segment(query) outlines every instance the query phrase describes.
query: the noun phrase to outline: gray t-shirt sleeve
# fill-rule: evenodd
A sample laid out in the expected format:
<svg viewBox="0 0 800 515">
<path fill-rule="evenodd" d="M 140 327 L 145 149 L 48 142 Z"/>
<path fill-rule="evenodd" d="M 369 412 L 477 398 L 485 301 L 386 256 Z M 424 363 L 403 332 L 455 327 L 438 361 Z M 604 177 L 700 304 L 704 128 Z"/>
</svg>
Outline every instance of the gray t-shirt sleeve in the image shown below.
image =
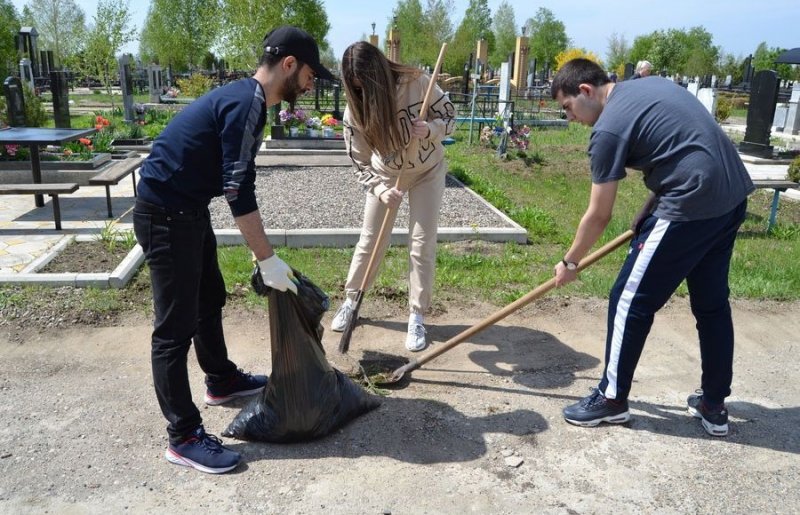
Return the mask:
<svg viewBox="0 0 800 515">
<path fill-rule="evenodd" d="M 599 184 L 621 180 L 627 176 L 625 165 L 628 155 L 628 142 L 617 135 L 604 131 L 594 131 L 591 136 L 588 151 L 590 162 L 592 183 Z"/>
</svg>

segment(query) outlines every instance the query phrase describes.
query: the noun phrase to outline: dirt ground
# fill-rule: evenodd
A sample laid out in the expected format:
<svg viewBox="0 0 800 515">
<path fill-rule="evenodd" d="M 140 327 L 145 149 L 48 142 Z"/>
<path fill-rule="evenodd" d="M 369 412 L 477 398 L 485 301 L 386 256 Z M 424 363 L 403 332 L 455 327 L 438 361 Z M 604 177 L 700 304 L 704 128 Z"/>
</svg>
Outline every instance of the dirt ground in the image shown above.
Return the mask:
<svg viewBox="0 0 800 515">
<path fill-rule="evenodd" d="M 466 513 L 796 513 L 800 508 L 800 392 L 799 304 L 735 302 L 737 342 L 733 395 L 728 400 L 732 428 L 728 438 L 712 439 L 685 410 L 685 399 L 699 384 L 699 355 L 693 321 L 685 299 L 673 300 L 659 315 L 639 366 L 631 400 L 632 421 L 624 426 L 574 427 L 563 422 L 560 409 L 587 394 L 602 372 L 605 305 L 601 300 L 542 300 L 479 334 L 412 373 L 410 384 L 384 398 L 382 406 L 321 440 L 291 445 L 247 443 L 226 439 L 226 443 L 244 454 L 246 462 L 228 475 L 214 476 L 171 465 L 164 460 L 165 426 L 153 393 L 149 362 L 149 319 L 134 315 L 111 327 L 73 327 L 0 335 L 0 392 L 0 513 L 334 513 L 351 514 Z M 337 354 L 338 335 L 329 332 L 324 339 L 330 361 L 343 371 L 369 351 L 409 357 L 403 346 L 404 314 L 366 303 L 348 357 Z M 268 317 L 241 310 L 226 311 L 226 331 L 230 353 L 239 366 L 251 371 L 270 371 Z M 496 310 L 488 305 L 451 305 L 429 320 L 433 342 L 443 342 Z M 220 434 L 245 403 L 201 409 L 208 432 Z M 190 368 L 195 402 L 202 403 L 203 377 L 191 355 Z"/>
</svg>

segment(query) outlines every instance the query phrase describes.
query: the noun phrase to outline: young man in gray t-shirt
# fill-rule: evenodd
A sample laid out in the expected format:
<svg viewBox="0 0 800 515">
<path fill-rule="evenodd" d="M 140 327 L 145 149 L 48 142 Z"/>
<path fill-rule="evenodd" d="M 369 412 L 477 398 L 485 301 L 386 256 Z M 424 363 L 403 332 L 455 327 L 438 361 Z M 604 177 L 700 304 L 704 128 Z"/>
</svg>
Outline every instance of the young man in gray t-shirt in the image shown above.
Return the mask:
<svg viewBox="0 0 800 515">
<path fill-rule="evenodd" d="M 630 419 L 627 400 L 636 366 L 656 312 L 663 306 L 682 281 L 686 279 L 700 340 L 702 366 L 701 389 L 687 399 L 690 413 L 701 420 L 705 431 L 714 436 L 725 436 L 729 430 L 724 399 L 730 394 L 734 339 L 729 299 L 728 274 L 735 238 L 746 213 L 746 198 L 755 189 L 735 148 L 700 102 L 684 89 L 657 76 L 614 84 L 597 64 L 584 58 L 566 62 L 554 79 L 551 91 L 570 119 L 593 127 L 589 146 L 592 180 L 590 200 L 569 250 L 554 270 L 558 287 L 577 279 L 577 264 L 601 236 L 611 218 L 619 181 L 626 176 L 626 167 L 642 170 L 645 184 L 652 193 L 633 223 L 635 235 L 627 258 L 610 293 L 605 368 L 599 384 L 590 396 L 563 410 L 566 421 L 581 426 L 597 426 L 600 422 L 623 423 Z"/>
</svg>

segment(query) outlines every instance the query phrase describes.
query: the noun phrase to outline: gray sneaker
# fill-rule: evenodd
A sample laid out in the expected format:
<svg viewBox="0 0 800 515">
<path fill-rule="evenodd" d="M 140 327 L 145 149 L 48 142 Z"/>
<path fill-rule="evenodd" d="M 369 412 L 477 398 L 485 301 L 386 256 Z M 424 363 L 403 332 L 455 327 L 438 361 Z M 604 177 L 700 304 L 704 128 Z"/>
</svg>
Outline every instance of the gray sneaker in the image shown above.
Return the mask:
<svg viewBox="0 0 800 515">
<path fill-rule="evenodd" d="M 709 435 L 720 437 L 728 435 L 728 413 L 724 404 L 712 408 L 703 398 L 702 390 L 698 389 L 694 394 L 690 395 L 687 399 L 688 411 L 693 417 L 701 419 L 703 428 Z"/>
</svg>

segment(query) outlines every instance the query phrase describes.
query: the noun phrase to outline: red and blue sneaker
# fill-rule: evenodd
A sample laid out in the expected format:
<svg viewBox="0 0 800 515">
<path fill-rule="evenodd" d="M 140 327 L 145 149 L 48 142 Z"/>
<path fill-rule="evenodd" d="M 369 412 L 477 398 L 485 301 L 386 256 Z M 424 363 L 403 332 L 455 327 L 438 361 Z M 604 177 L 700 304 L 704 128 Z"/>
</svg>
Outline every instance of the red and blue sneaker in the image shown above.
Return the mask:
<svg viewBox="0 0 800 515">
<path fill-rule="evenodd" d="M 209 405 L 220 405 L 239 397 L 254 395 L 262 391 L 268 382 L 267 376 L 263 375 L 253 375 L 246 373 L 239 369 L 230 377 L 224 380 L 217 382 L 211 382 L 206 379 L 207 390 L 205 396 L 205 403 Z"/>
<path fill-rule="evenodd" d="M 188 437 L 178 444 L 170 443 L 168 448 L 165 452 L 165 458 L 171 463 L 182 466 L 189 467 L 211 474 L 219 474 L 227 472 L 235 468 L 241 461 L 241 455 L 223 446 L 221 440 L 215 436 L 205 432 L 203 427 L 199 425 Z"/>
</svg>

